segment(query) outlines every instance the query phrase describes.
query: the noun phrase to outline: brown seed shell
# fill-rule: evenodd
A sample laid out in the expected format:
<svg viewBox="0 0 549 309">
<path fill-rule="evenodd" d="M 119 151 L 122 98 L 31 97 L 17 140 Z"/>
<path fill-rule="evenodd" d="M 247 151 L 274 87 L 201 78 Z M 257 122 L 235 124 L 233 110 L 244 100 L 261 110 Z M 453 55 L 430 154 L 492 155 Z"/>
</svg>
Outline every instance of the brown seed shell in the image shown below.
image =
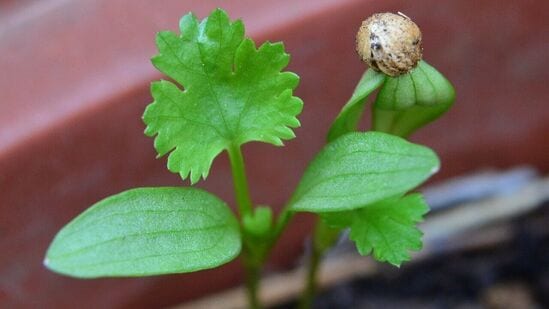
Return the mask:
<svg viewBox="0 0 549 309">
<path fill-rule="evenodd" d="M 419 27 L 409 18 L 401 13 L 397 14 L 389 13 L 377 13 L 363 21 L 356 38 L 357 42 L 357 51 L 362 60 L 368 64 L 371 68 L 377 71 L 381 71 L 390 76 L 396 76 L 404 74 L 408 72 L 415 67 L 422 57 L 422 36 Z"/>
</svg>

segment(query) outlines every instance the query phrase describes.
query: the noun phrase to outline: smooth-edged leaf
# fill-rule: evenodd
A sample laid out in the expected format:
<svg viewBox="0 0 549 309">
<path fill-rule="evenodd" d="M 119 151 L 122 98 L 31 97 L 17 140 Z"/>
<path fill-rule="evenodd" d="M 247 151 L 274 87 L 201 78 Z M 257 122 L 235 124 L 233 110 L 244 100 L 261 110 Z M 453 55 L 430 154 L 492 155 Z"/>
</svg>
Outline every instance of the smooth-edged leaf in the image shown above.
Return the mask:
<svg viewBox="0 0 549 309">
<path fill-rule="evenodd" d="M 455 99 L 455 90 L 449 81 L 439 72 L 424 61 L 420 61 L 417 67 L 409 73 L 398 77 L 387 77 L 373 105 L 372 120 L 374 130 L 390 133 L 400 136 L 407 137 L 417 129 L 433 121 L 449 110 Z"/>
<path fill-rule="evenodd" d="M 306 211 L 319 213 L 333 211 L 351 210 L 393 196 L 403 194 L 423 182 L 439 168 L 439 160 L 435 153 L 429 148 L 409 142 L 399 137 L 379 132 L 368 132 L 364 133 L 349 133 L 328 144 L 314 159 L 307 168 L 290 202 L 291 209 L 295 211 Z"/>
<path fill-rule="evenodd" d="M 190 176 L 192 184 L 207 176 L 213 160 L 224 149 L 251 141 L 261 141 L 280 146 L 283 140 L 295 137 L 292 129 L 301 125 L 296 117 L 302 110 L 303 102 L 292 94 L 300 79 L 295 73 L 281 71 L 289 63 L 289 56 L 285 51 L 282 43 L 265 43 L 257 49 L 251 39 L 244 37 L 244 26 L 241 21 L 231 22 L 224 11 L 217 9 L 212 12 L 209 17 L 200 22 L 190 13 L 180 20 L 181 35 L 170 32 L 160 32 L 157 36 L 158 55 L 151 59 L 155 67 L 175 80 L 180 85 L 167 81 L 152 82 L 151 91 L 154 101 L 145 110 L 143 119 L 147 126 L 145 135 L 156 136 L 154 144 L 159 156 L 169 153 L 168 170 L 179 174 L 184 179 Z"/>
<path fill-rule="evenodd" d="M 164 188 L 141 188 L 129 190 L 107 198 L 95 204 L 64 227 L 56 236 L 49 248 L 44 262 L 47 267 L 56 272 L 75 277 L 88 278 L 122 276 L 142 276 L 175 273 L 183 273 L 216 267 L 228 262 L 236 257 L 242 248 L 238 222 L 225 203 L 213 195 L 202 190 L 191 188 Z"/>
<path fill-rule="evenodd" d="M 340 228 L 350 227 L 350 239 L 354 241 L 358 250 L 361 255 L 368 255 L 372 253 L 375 259 L 382 262 L 388 262 L 396 266 L 400 266 L 402 262 L 410 260 L 410 251 L 416 251 L 422 248 L 422 233 L 415 225 L 423 220 L 423 215 L 428 212 L 428 207 L 420 194 L 412 194 L 401 198 L 390 198 L 366 206 L 362 208 L 349 211 L 323 214 L 322 219 L 330 226 Z"/>
<path fill-rule="evenodd" d="M 340 113 L 334 121 L 328 133 L 328 141 L 333 141 L 338 137 L 346 133 L 356 131 L 359 122 L 364 109 L 365 104 L 369 95 L 376 89 L 383 84 L 386 76 L 382 73 L 377 72 L 369 68 L 363 75 L 355 89 L 352 96 L 342 109 Z"/>
</svg>

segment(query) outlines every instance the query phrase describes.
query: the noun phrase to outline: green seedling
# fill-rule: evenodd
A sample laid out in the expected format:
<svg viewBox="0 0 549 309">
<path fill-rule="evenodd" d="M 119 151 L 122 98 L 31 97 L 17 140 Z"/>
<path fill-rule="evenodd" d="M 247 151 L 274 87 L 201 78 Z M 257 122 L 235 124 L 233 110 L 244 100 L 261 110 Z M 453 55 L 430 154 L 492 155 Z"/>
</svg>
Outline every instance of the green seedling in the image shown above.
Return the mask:
<svg viewBox="0 0 549 309">
<path fill-rule="evenodd" d="M 410 252 L 422 248 L 421 233 L 416 226 L 428 209 L 420 193 L 409 193 L 439 169 L 439 158 L 427 147 L 411 143 L 403 138 L 440 116 L 452 105 L 454 98 L 453 86 L 437 71 L 421 59 L 414 60 L 407 69 L 396 63 L 396 68 L 373 51 L 366 61 L 373 67 L 366 71 L 350 99 L 336 118 L 328 134 L 328 143 L 310 163 L 296 189 L 277 216 L 269 206 L 254 206 L 249 193 L 242 148 L 247 142 L 263 142 L 278 146 L 295 137 L 293 130 L 300 125 L 298 118 L 304 102 L 292 94 L 299 82 L 298 75 L 284 70 L 290 59 L 282 43 L 265 43 L 258 47 L 246 36 L 242 21 L 231 21 L 223 10 L 217 9 L 201 22 L 191 13 L 180 20 L 180 33 L 159 32 L 156 40 L 159 53 L 152 58 L 152 65 L 172 79 L 153 82 L 151 86 L 153 101 L 144 112 L 145 134 L 152 137 L 159 157 L 167 155 L 167 168 L 193 184 L 207 177 L 213 161 L 222 151 L 227 151 L 232 169 L 237 213 L 213 194 L 193 187 L 163 187 L 131 189 L 98 202 L 66 225 L 57 235 L 48 249 L 44 263 L 52 271 L 77 278 L 132 277 L 191 272 L 218 267 L 241 255 L 245 269 L 251 309 L 261 307 L 257 292 L 261 269 L 271 249 L 296 211 L 316 213 L 320 219 L 315 230 L 307 287 L 301 304 L 304 308 L 310 305 L 315 285 L 315 275 L 322 254 L 332 245 L 341 229 L 350 228 L 350 238 L 355 242 L 359 253 L 398 266 L 410 259 Z M 379 88 L 379 92 L 372 106 L 373 131 L 360 132 L 357 128 L 368 97 Z M 358 42 L 369 44 L 369 48 L 396 48 L 383 38 L 373 43 L 361 37 Z M 365 21 L 360 32 L 377 30 Z M 389 14 L 401 22 L 411 22 L 407 17 Z M 374 15 L 373 23 L 383 16 Z M 421 42 L 410 41 L 421 48 Z"/>
</svg>

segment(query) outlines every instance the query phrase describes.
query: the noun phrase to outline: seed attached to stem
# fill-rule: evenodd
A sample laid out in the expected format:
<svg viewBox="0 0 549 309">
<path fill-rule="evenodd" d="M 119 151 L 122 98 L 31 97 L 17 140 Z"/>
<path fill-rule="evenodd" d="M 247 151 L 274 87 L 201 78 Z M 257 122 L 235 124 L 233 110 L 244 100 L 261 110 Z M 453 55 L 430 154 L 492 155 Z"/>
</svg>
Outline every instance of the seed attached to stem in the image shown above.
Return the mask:
<svg viewBox="0 0 549 309">
<path fill-rule="evenodd" d="M 422 36 L 419 27 L 409 18 L 401 13 L 397 14 L 389 13 L 377 13 L 363 21 L 356 38 L 357 44 L 357 51 L 362 60 L 368 64 L 372 69 L 382 72 L 390 76 L 398 76 L 406 73 L 415 67 L 422 57 Z"/>
</svg>

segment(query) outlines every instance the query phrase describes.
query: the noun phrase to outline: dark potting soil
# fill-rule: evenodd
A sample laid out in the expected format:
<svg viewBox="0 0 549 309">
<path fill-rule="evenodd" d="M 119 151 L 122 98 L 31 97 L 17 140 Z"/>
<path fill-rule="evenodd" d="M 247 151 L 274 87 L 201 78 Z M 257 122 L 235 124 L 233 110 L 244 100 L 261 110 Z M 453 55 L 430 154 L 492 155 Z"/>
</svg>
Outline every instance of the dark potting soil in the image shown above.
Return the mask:
<svg viewBox="0 0 549 309">
<path fill-rule="evenodd" d="M 537 211 L 513 220 L 510 225 L 513 236 L 510 241 L 487 248 L 430 257 L 422 262 L 406 265 L 399 269 L 385 266 L 377 275 L 339 284 L 319 294 L 314 303 L 314 308 L 322 309 L 345 308 L 381 308 L 385 309 L 402 308 L 549 308 L 549 203 L 545 203 Z M 275 307 L 281 309 L 294 308 L 296 303 Z"/>
</svg>

